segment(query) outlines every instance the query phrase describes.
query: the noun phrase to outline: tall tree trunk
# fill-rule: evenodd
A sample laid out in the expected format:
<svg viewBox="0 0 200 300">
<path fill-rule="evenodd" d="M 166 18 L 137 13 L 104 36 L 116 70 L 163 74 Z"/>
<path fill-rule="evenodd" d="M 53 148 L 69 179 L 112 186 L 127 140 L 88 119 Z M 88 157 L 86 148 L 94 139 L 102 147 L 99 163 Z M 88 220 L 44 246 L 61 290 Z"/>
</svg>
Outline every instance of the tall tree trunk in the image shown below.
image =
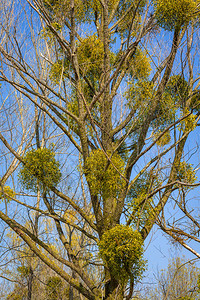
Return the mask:
<svg viewBox="0 0 200 300">
<path fill-rule="evenodd" d="M 31 300 L 32 298 L 32 293 L 33 279 L 33 271 L 31 267 L 30 267 L 29 271 L 28 282 L 28 291 L 27 300 Z"/>
<path fill-rule="evenodd" d="M 106 281 L 105 288 L 105 295 L 104 299 L 107 300 L 115 300 L 115 299 L 119 300 L 123 300 L 123 289 L 118 280 L 114 278 L 114 277 L 110 275 L 110 273 L 106 268 L 105 270 L 105 277 Z"/>
</svg>

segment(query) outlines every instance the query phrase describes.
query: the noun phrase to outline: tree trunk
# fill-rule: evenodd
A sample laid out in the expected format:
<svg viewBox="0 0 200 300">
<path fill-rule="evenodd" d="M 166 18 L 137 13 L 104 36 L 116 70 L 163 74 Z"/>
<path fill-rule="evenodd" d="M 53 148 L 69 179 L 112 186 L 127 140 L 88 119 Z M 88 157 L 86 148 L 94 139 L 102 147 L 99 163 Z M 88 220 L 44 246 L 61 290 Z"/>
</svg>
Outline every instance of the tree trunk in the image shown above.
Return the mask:
<svg viewBox="0 0 200 300">
<path fill-rule="evenodd" d="M 118 280 L 111 276 L 108 270 L 105 270 L 105 278 L 109 278 L 110 279 L 106 280 L 105 289 L 105 297 L 102 299 L 109 300 L 115 300 L 115 299 L 119 300 L 123 300 L 123 289 Z"/>
<path fill-rule="evenodd" d="M 28 279 L 28 291 L 27 300 L 31 300 L 32 298 L 32 290 L 33 276 L 33 271 L 31 267 L 30 267 Z"/>
</svg>

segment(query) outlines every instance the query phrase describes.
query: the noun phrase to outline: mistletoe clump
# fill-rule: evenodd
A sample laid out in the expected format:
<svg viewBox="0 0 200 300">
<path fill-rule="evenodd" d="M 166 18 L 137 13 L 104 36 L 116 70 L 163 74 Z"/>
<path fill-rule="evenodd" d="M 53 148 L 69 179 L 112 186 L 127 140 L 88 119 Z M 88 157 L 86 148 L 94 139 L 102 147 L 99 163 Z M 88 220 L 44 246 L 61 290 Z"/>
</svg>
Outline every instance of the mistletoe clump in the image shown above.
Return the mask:
<svg viewBox="0 0 200 300">
<path fill-rule="evenodd" d="M 58 84 L 61 82 L 59 81 L 63 79 L 67 76 L 69 69 L 69 61 L 67 60 L 58 59 L 54 64 L 52 64 L 49 75 L 50 78 L 53 83 Z"/>
<path fill-rule="evenodd" d="M 118 225 L 113 228 L 107 231 L 102 235 L 102 239 L 99 243 L 99 252 L 100 256 L 106 264 L 110 270 L 112 274 L 116 277 L 122 282 L 126 282 L 130 278 L 135 280 L 140 277 L 144 269 L 144 261 L 142 260 L 143 252 L 143 240 L 141 235 L 138 231 L 134 231 L 130 226 Z"/>
<path fill-rule="evenodd" d="M 13 189 L 9 186 L 0 186 L 0 203 L 1 201 L 1 200 L 5 200 L 9 202 L 11 199 L 15 197 L 15 193 Z"/>
<path fill-rule="evenodd" d="M 63 285 L 62 282 L 61 278 L 57 276 L 51 276 L 48 280 L 46 284 L 46 291 L 47 299 L 55 300 L 58 299 L 58 295 L 61 293 Z"/>
<path fill-rule="evenodd" d="M 156 142 L 156 144 L 160 147 L 167 145 L 171 140 L 170 132 L 169 130 L 163 134 Z M 154 134 L 154 139 L 157 139 L 158 137 L 161 133 L 160 129 L 159 131 Z"/>
<path fill-rule="evenodd" d="M 195 129 L 197 125 L 196 116 L 194 114 L 190 113 L 190 112 L 186 107 L 182 113 L 182 116 L 184 116 L 188 115 L 184 120 L 180 122 L 180 124 L 179 129 L 183 131 L 184 132 L 191 131 Z"/>
<path fill-rule="evenodd" d="M 104 46 L 101 40 L 94 35 L 93 35 L 86 38 L 82 39 L 81 43 L 78 44 L 77 50 L 77 54 L 80 66 L 81 66 L 82 70 L 83 73 L 89 75 L 93 74 L 93 75 L 97 76 L 101 73 L 103 65 L 104 53 Z"/>
<path fill-rule="evenodd" d="M 194 184 L 196 180 L 197 179 L 195 170 L 193 169 L 192 164 L 188 164 L 187 162 L 183 161 L 179 163 L 180 164 L 176 166 L 177 170 L 177 179 L 186 183 L 190 184 Z"/>
<path fill-rule="evenodd" d="M 155 11 L 157 20 L 160 26 L 162 26 L 164 29 L 169 30 L 178 29 L 185 25 L 188 25 L 193 19 L 199 15 L 197 8 L 200 3 L 200 1 L 190 0 L 154 0 Z"/>
<path fill-rule="evenodd" d="M 111 163 L 103 152 L 100 148 L 91 152 L 90 156 L 87 158 L 85 166 L 85 172 L 87 180 L 90 186 L 90 188 L 93 194 L 96 195 L 100 194 L 104 199 L 110 197 L 117 197 L 120 190 L 125 186 L 125 181 L 122 176 L 124 171 L 124 162 L 122 158 L 117 154 L 115 152 L 111 158 Z M 111 151 L 108 151 L 108 156 L 111 156 Z"/>
<path fill-rule="evenodd" d="M 40 149 L 28 151 L 23 159 L 24 159 L 24 164 L 20 171 L 19 175 L 19 179 L 23 186 L 28 190 L 33 190 L 33 191 L 37 190 L 38 185 L 47 187 L 52 186 L 56 186 L 61 178 L 61 173 L 59 167 L 60 167 L 59 163 L 55 159 L 55 154 L 50 149 L 44 148 L 38 148 Z"/>
</svg>

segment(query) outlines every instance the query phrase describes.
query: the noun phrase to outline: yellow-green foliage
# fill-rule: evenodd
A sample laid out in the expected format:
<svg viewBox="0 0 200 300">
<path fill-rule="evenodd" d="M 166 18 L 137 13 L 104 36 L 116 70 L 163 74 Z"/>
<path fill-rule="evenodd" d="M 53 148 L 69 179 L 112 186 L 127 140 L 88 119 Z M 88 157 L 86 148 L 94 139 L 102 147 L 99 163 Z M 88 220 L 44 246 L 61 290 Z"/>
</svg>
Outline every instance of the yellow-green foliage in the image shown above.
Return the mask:
<svg viewBox="0 0 200 300">
<path fill-rule="evenodd" d="M 68 102 L 67 107 L 67 109 L 75 115 L 78 116 L 79 112 L 78 107 L 78 101 L 74 91 L 71 96 L 70 102 Z M 73 134 L 78 134 L 79 128 L 77 123 L 73 118 L 66 114 L 64 114 L 65 122 L 67 126 L 68 126 L 71 131 L 72 129 Z"/>
<path fill-rule="evenodd" d="M 53 19 L 56 19 L 60 21 L 62 20 L 62 17 L 66 17 L 68 12 L 69 12 L 70 6 L 70 1 L 68 0 L 43 0 L 45 6 L 53 17 Z"/>
<path fill-rule="evenodd" d="M 167 145 L 171 140 L 170 131 L 168 130 L 164 135 L 163 134 L 156 143 L 157 145 L 161 147 Z M 156 140 L 161 133 L 160 129 L 154 136 L 154 137 Z"/>
<path fill-rule="evenodd" d="M 28 151 L 23 159 L 25 163 L 22 167 L 19 173 L 19 179 L 22 184 L 26 189 L 35 191 L 39 182 L 41 185 L 50 186 L 56 186 L 61 178 L 61 173 L 59 167 L 59 163 L 55 159 L 55 155 L 50 149 L 44 148 L 38 148 L 40 149 Z"/>
<path fill-rule="evenodd" d="M 130 27 L 132 27 L 133 31 L 132 36 L 136 34 L 137 34 L 138 30 L 139 30 L 141 21 L 141 17 L 140 12 L 142 15 L 142 11 L 146 3 L 146 0 L 136 1 L 131 0 L 127 0 L 125 1 L 121 0 L 116 12 L 115 19 L 116 17 L 116 21 L 119 21 L 123 14 L 123 21 L 118 23 L 117 29 L 121 37 L 127 38 L 127 35 L 128 37 L 130 31 Z M 124 11 L 129 11 L 125 16 Z M 135 9 L 137 5 L 136 16 L 135 13 Z M 129 8 L 132 7 L 132 9 Z"/>
<path fill-rule="evenodd" d="M 125 184 L 125 181 L 118 172 L 118 171 L 123 175 L 124 167 L 124 162 L 119 155 L 115 153 L 111 158 L 112 164 L 110 162 L 107 168 L 108 160 L 102 150 L 98 149 L 91 152 L 90 156 L 86 159 L 85 170 L 86 177 L 91 189 L 92 193 L 96 195 L 100 194 L 104 198 L 112 197 L 116 197 Z M 108 156 L 112 153 L 109 151 Z M 114 165 L 116 168 L 115 170 Z"/>
<path fill-rule="evenodd" d="M 170 78 L 166 88 L 166 92 L 171 95 L 171 96 L 174 100 L 174 102 L 184 103 L 187 98 L 189 94 L 189 86 L 187 81 L 180 75 L 174 75 L 176 76 L 171 76 L 171 78 Z"/>
<path fill-rule="evenodd" d="M 47 299 L 51 300 L 55 300 L 60 299 L 60 296 L 62 288 L 62 279 L 57 276 L 53 276 L 49 278 L 46 284 L 46 293 Z"/>
<path fill-rule="evenodd" d="M 30 267 L 28 267 L 23 265 L 17 268 L 18 273 L 22 276 L 20 277 L 28 277 L 31 271 Z"/>
<path fill-rule="evenodd" d="M 160 98 L 159 104 L 155 113 L 155 118 L 153 122 L 153 128 L 160 131 L 163 131 L 166 127 L 167 126 L 174 122 L 175 115 L 179 106 L 176 99 L 177 98 L 172 96 L 168 89 L 166 89 L 166 90 L 163 94 L 161 100 Z"/>
<path fill-rule="evenodd" d="M 179 128 L 180 130 L 185 131 L 186 131 L 186 132 L 191 130 L 191 131 L 195 129 L 197 125 L 196 116 L 194 114 L 190 114 L 189 116 L 182 121 L 181 122 Z M 182 113 L 182 116 L 184 116 L 190 113 L 189 112 L 189 111 L 186 107 Z"/>
<path fill-rule="evenodd" d="M 196 111 L 199 112 L 200 108 L 200 93 L 196 91 L 197 93 L 194 94 L 194 96 L 192 96 L 190 104 L 190 107 Z"/>
<path fill-rule="evenodd" d="M 74 0 L 74 9 L 75 19 L 80 22 L 91 22 L 91 17 L 93 12 L 96 11 L 100 12 L 102 8 L 102 6 L 99 0 L 89 0 L 85 1 L 81 0 Z M 70 0 L 44 0 L 44 3 L 47 9 L 50 11 L 54 18 L 62 22 L 64 18 L 69 18 L 70 20 L 70 8 L 71 10 Z M 113 0 L 116 1 L 118 0 Z"/>
<path fill-rule="evenodd" d="M 52 39 L 53 37 L 54 36 L 49 27 L 45 27 L 40 33 L 41 37 L 44 37 Z M 51 23 L 51 25 L 56 31 L 60 31 L 61 30 L 61 26 L 58 22 L 55 22 Z"/>
<path fill-rule="evenodd" d="M 135 109 L 142 109 L 144 113 L 144 108 L 148 103 L 148 102 L 152 101 L 152 100 L 154 96 L 154 92 L 153 85 L 150 81 L 146 80 L 139 80 L 135 83 L 133 82 L 129 82 L 129 88 L 127 92 L 126 93 L 127 99 L 128 97 L 128 106 Z"/>
<path fill-rule="evenodd" d="M 102 5 L 100 0 L 90 0 L 87 2 L 90 2 L 90 7 L 93 9 L 91 10 L 98 11 L 100 12 L 102 9 Z M 119 1 L 117 0 L 111 0 L 109 1 L 108 2 L 108 10 L 111 11 L 116 3 Z"/>
<path fill-rule="evenodd" d="M 50 46 L 52 46 L 53 45 L 55 41 L 55 37 L 54 34 L 48 26 L 47 26 L 43 28 L 40 33 L 40 38 L 45 39 Z M 51 25 L 55 31 L 60 32 L 62 27 L 61 26 L 58 22 L 52 22 Z"/>
<path fill-rule="evenodd" d="M 64 61 L 60 59 L 53 64 L 52 65 L 50 70 L 50 74 L 49 76 L 53 83 L 59 84 L 60 80 L 65 78 L 66 77 L 66 73 L 69 69 L 69 61 Z"/>
<path fill-rule="evenodd" d="M 130 226 L 118 225 L 113 228 L 105 232 L 102 236 L 101 240 L 98 245 L 99 247 L 99 252 L 100 256 L 115 277 L 122 282 L 126 282 L 131 277 L 135 279 L 141 275 L 144 270 L 144 263 L 142 259 L 143 251 L 143 240 L 139 232 L 133 230 Z"/>
<path fill-rule="evenodd" d="M 5 201 L 10 201 L 11 199 L 15 197 L 15 192 L 8 186 L 3 186 L 3 189 L 0 185 L 0 203 L 2 199 L 7 200 Z"/>
<path fill-rule="evenodd" d="M 154 0 L 154 4 L 156 16 L 157 19 L 159 24 L 164 28 L 168 30 L 172 30 L 175 28 L 180 28 L 184 25 L 185 25 L 189 24 L 191 20 L 197 17 L 197 7 L 200 2 L 199 0 Z"/>
<path fill-rule="evenodd" d="M 151 175 L 151 172 L 146 172 L 139 177 L 129 191 L 127 196 L 127 200 L 128 212 L 132 215 L 131 219 L 132 225 L 140 229 L 145 223 L 147 219 L 148 221 L 149 216 L 153 213 L 152 204 L 153 199 L 152 198 L 146 199 L 150 191 L 151 190 L 155 189 L 160 185 L 160 181 L 159 178 L 152 173 Z"/>
<path fill-rule="evenodd" d="M 200 276 L 199 274 L 199 278 L 197 282 L 198 290 L 197 290 L 200 295 Z"/>
<path fill-rule="evenodd" d="M 102 71 L 104 55 L 104 46 L 101 40 L 95 35 L 92 35 L 82 39 L 81 42 L 77 42 L 77 56 L 80 67 L 82 74 L 90 77 L 90 80 L 95 83 L 99 78 Z M 58 59 L 51 67 L 50 74 L 50 79 L 56 83 L 59 83 L 61 76 L 65 78 L 68 72 L 70 67 L 69 60 Z M 114 54 L 110 52 L 110 57 L 113 62 L 114 59 Z"/>
<path fill-rule="evenodd" d="M 154 123 L 160 124 L 161 126 L 164 124 L 169 124 L 174 121 L 174 116 L 177 110 L 178 105 L 177 107 L 176 103 L 172 97 L 168 92 L 165 92 L 159 104 L 159 107 L 157 116 L 158 120 Z"/>
<path fill-rule="evenodd" d="M 23 300 L 24 299 L 23 295 L 19 295 L 11 293 L 11 294 L 8 295 L 6 299 L 7 300 Z"/>
<path fill-rule="evenodd" d="M 132 199 L 136 199 L 137 198 L 142 194 L 147 194 L 152 184 L 151 176 L 149 172 L 145 172 L 147 173 L 144 173 L 136 180 L 134 184 L 129 191 L 128 196 L 127 194 L 128 200 L 132 201 Z M 158 184 L 158 180 L 157 179 L 155 183 L 156 185 Z"/>
<path fill-rule="evenodd" d="M 142 50 L 138 48 L 133 58 L 128 62 L 130 66 L 130 75 L 135 78 L 139 79 L 143 78 L 147 78 L 150 74 L 151 69 L 150 60 Z"/>
<path fill-rule="evenodd" d="M 178 75 L 171 77 L 160 100 L 159 105 L 157 108 L 155 121 L 154 119 L 153 123 L 153 127 L 157 129 L 155 130 L 163 131 L 169 124 L 173 123 L 175 119 L 175 115 L 178 109 L 183 106 L 186 101 L 188 97 L 189 91 L 189 87 L 187 82 L 182 76 Z M 169 135 L 168 133 L 166 137 L 165 135 L 165 139 L 166 141 L 167 136 L 169 140 Z"/>
<path fill-rule="evenodd" d="M 101 14 L 102 9 L 102 5 L 100 0 L 89 0 L 85 1 L 81 0 L 74 0 L 74 9 L 75 17 L 76 21 L 81 22 L 85 22 L 89 23 L 93 20 L 94 16 L 94 14 Z M 44 4 L 54 18 L 54 19 L 62 21 L 65 17 L 70 19 L 70 8 L 71 10 L 70 0 L 43 0 Z M 134 1 L 128 0 L 127 1 L 123 1 L 119 4 L 118 15 L 118 20 L 121 16 L 121 15 L 125 8 L 128 9 L 132 3 Z M 118 2 L 118 0 L 109 0 L 108 3 L 108 9 L 109 13 L 112 12 L 115 6 Z M 131 21 L 131 17 L 134 12 L 133 8 L 127 18 L 128 23 L 132 22 Z M 139 8 L 143 7 L 146 1 L 142 0 L 140 3 Z M 124 24 L 124 22 L 120 22 L 119 27 L 123 24 Z"/>
<path fill-rule="evenodd" d="M 78 102 L 76 98 L 77 97 L 72 97 L 72 100 L 74 101 L 69 102 L 67 106 L 67 109 L 75 115 L 78 116 Z"/>
<path fill-rule="evenodd" d="M 197 179 L 196 174 L 193 168 L 192 169 L 192 164 L 189 164 L 184 161 L 183 161 L 178 165 L 176 165 L 177 175 L 177 179 L 186 183 L 193 184 L 196 180 Z"/>
<path fill-rule="evenodd" d="M 81 43 L 78 44 L 77 49 L 78 60 L 81 68 L 84 74 L 90 74 L 92 73 L 95 77 L 95 73 L 98 76 L 102 70 L 104 54 L 104 47 L 102 41 L 94 35 L 93 35 L 81 40 Z"/>
<path fill-rule="evenodd" d="M 145 224 L 146 225 L 148 226 L 149 222 L 154 215 L 155 218 L 156 214 L 156 210 L 154 206 L 153 198 L 147 198 L 148 195 L 142 192 L 137 198 L 133 199 L 133 202 L 129 204 L 129 213 L 133 215 L 130 216 L 131 225 L 135 228 L 139 230 L 141 230 Z"/>
</svg>

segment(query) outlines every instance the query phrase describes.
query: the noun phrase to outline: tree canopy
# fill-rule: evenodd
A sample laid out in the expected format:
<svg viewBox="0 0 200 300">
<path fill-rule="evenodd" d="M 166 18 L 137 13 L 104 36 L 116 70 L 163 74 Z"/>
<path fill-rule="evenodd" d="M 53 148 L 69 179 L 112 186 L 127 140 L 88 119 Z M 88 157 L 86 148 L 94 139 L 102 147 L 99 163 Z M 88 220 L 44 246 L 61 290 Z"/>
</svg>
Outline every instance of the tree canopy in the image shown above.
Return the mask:
<svg viewBox="0 0 200 300">
<path fill-rule="evenodd" d="M 200 258 L 197 248 L 200 228 L 196 189 L 198 185 L 198 132 L 200 107 L 199 48 L 199 30 L 200 1 L 196 0 L 133 0 L 36 0 L 8 1 L 0 0 L 1 21 L 0 62 L 1 99 L 0 114 L 0 158 L 2 166 L 0 184 L 0 218 L 2 222 L 2 239 L 7 241 L 7 227 L 14 231 L 13 248 L 20 240 L 32 255 L 33 261 L 38 259 L 53 272 L 46 289 L 56 299 L 58 293 L 54 288 L 55 283 L 67 284 L 69 300 L 76 298 L 94 300 L 101 299 L 132 299 L 135 285 L 141 278 L 146 266 L 143 256 L 145 241 L 154 226 L 158 226 L 169 238 Z M 33 276 L 30 275 L 27 296 L 31 300 Z M 34 276 L 34 267 L 32 262 L 28 269 Z M 64 293 L 60 287 L 59 293 Z"/>
</svg>

